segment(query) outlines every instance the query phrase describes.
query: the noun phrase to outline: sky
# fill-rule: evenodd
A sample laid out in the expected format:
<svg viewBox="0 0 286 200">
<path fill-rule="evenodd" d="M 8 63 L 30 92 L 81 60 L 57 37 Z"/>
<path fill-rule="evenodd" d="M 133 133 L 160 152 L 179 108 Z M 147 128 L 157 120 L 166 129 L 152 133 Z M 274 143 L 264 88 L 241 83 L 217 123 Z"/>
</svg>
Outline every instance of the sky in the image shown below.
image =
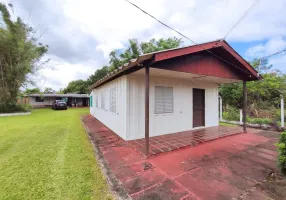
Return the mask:
<svg viewBox="0 0 286 200">
<path fill-rule="evenodd" d="M 86 79 L 98 69 L 108 64 L 108 53 L 114 49 L 126 49 L 128 39 L 136 38 L 140 41 L 147 41 L 153 38 L 181 37 L 179 35 L 160 24 L 123 0 L 14 0 L 4 0 L 4 2 L 13 4 L 13 17 L 19 16 L 27 23 L 35 27 L 42 43 L 49 45 L 48 54 L 42 59 L 51 59 L 49 63 L 32 78 L 41 89 L 50 87 L 56 90 L 66 87 L 71 80 Z M 255 0 L 145 0 L 130 0 L 159 19 L 186 35 L 197 43 L 205 42 L 222 38 L 231 28 L 251 5 Z M 275 0 L 275 2 L 267 0 L 261 0 L 227 37 L 226 41 L 242 56 L 247 60 L 268 55 L 286 48 L 286 21 L 285 14 L 286 0 Z M 286 72 L 286 53 L 271 57 L 268 62 L 276 68 Z M 194 45 L 189 41 L 184 39 L 183 46 Z"/>
</svg>

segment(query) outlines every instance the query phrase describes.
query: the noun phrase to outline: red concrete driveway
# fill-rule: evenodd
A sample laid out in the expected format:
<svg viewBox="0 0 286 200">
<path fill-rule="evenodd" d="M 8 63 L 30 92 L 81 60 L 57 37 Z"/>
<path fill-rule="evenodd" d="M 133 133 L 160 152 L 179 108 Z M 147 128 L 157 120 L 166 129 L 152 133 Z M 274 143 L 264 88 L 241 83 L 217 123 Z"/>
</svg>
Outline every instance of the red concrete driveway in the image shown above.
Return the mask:
<svg viewBox="0 0 286 200">
<path fill-rule="evenodd" d="M 268 191 L 262 191 L 257 185 L 262 184 L 272 172 L 278 172 L 276 161 L 277 155 L 275 144 L 279 133 L 266 131 L 249 130 L 249 134 L 239 134 L 215 140 L 192 147 L 175 150 L 167 153 L 157 155 L 146 159 L 140 154 L 134 150 L 124 141 L 98 121 L 90 116 L 85 116 L 83 120 L 92 141 L 97 149 L 100 158 L 112 184 L 112 189 L 123 198 L 163 200 L 211 199 L 280 199 L 279 193 L 272 193 Z"/>
</svg>

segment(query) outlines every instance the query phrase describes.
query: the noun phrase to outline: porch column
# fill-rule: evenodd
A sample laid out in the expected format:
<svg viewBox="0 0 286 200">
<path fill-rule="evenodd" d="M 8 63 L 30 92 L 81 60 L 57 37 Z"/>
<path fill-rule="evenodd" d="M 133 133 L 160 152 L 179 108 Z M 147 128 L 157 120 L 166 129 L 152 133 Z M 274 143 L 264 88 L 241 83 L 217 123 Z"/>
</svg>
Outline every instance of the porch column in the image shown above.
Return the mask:
<svg viewBox="0 0 286 200">
<path fill-rule="evenodd" d="M 247 101 L 247 92 L 246 81 L 243 81 L 243 129 L 244 133 L 247 133 L 246 128 L 246 117 Z"/>
<path fill-rule="evenodd" d="M 146 66 L 145 69 L 145 153 L 147 157 L 149 154 L 149 83 L 149 66 Z"/>
</svg>

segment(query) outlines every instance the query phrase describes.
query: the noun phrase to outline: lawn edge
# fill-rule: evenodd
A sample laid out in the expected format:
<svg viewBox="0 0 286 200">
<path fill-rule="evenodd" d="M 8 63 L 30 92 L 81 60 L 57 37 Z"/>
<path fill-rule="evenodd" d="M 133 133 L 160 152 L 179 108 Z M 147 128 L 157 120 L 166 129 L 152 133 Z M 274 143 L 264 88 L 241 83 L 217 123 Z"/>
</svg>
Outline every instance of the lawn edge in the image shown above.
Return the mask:
<svg viewBox="0 0 286 200">
<path fill-rule="evenodd" d="M 84 115 L 80 117 L 81 123 L 88 137 L 89 141 L 92 145 L 94 153 L 96 160 L 99 165 L 104 176 L 107 181 L 107 184 L 110 190 L 112 195 L 115 199 L 124 200 L 131 200 L 131 198 L 122 186 L 118 179 L 116 178 L 111 169 L 108 165 L 107 161 L 105 160 L 101 150 L 98 144 L 94 142 L 93 141 L 91 137 L 91 133 L 89 129 L 85 124 L 83 121 L 83 117 L 87 115 Z"/>
</svg>

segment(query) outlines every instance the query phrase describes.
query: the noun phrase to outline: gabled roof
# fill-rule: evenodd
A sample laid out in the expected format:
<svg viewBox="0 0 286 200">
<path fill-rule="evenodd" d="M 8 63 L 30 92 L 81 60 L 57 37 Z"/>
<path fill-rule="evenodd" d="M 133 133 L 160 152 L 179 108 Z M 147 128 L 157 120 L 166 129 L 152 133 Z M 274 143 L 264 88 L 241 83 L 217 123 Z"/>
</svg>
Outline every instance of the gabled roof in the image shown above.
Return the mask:
<svg viewBox="0 0 286 200">
<path fill-rule="evenodd" d="M 166 50 L 145 54 L 139 56 L 135 59 L 131 59 L 130 61 L 117 69 L 111 72 L 91 86 L 90 89 L 92 89 L 104 84 L 109 81 L 119 77 L 125 74 L 130 73 L 138 69 L 143 68 L 143 64 L 147 64 L 152 66 L 152 64 L 165 60 L 170 59 L 177 57 L 196 53 L 204 51 L 207 51 L 212 54 L 219 59 L 230 64 L 230 66 L 234 68 L 238 68 L 248 75 L 251 78 L 248 80 L 257 80 L 261 78 L 258 72 L 246 61 L 242 57 L 224 40 L 217 40 L 215 41 L 209 42 L 201 44 L 178 48 Z M 228 57 L 219 55 L 216 53 L 211 52 L 216 49 L 223 49 L 228 52 L 228 53 L 232 58 L 230 59 L 237 61 L 234 63 L 230 61 Z M 236 64 L 235 63 L 239 63 L 239 66 Z"/>
</svg>

